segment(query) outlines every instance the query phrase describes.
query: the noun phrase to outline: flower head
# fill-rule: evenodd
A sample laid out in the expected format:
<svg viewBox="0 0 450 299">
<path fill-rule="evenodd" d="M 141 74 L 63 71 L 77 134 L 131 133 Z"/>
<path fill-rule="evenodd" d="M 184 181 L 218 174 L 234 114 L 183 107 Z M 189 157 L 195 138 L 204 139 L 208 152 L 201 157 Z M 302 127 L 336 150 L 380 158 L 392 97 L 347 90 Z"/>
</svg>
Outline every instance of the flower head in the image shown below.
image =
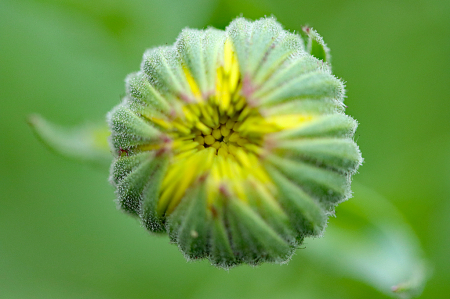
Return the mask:
<svg viewBox="0 0 450 299">
<path fill-rule="evenodd" d="M 200 30 L 184 29 L 174 45 L 150 49 L 144 55 L 141 70 L 128 76 L 126 80 L 127 93 L 122 103 L 107 115 L 111 130 L 111 145 L 117 156 L 111 168 L 111 182 L 115 186 L 119 204 L 122 209 L 141 218 L 143 224 L 152 232 L 168 232 L 172 242 L 176 243 L 188 259 L 208 258 L 216 266 L 228 267 L 241 263 L 258 264 L 265 261 L 281 263 L 287 261 L 306 236 L 319 236 L 326 225 L 327 215 L 332 213 L 336 204 L 348 198 L 350 194 L 350 178 L 362 161 L 359 150 L 352 138 L 358 122 L 343 113 L 344 84 L 333 76 L 328 63 L 328 51 L 321 38 L 313 29 L 308 29 L 309 41 L 305 48 L 302 36 L 285 31 L 273 18 L 266 18 L 253 22 L 238 17 L 223 31 L 214 29 Z M 312 55 L 318 48 L 322 54 L 318 59 Z"/>
</svg>

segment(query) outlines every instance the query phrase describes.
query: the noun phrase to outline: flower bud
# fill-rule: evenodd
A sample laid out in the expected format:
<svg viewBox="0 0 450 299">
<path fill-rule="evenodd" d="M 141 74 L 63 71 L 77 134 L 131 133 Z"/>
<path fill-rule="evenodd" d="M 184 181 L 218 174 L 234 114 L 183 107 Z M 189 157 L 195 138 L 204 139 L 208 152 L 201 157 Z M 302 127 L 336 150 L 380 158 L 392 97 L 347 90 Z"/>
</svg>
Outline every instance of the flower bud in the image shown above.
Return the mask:
<svg viewBox="0 0 450 299">
<path fill-rule="evenodd" d="M 223 31 L 214 29 L 200 30 L 184 29 L 174 45 L 154 48 L 145 52 L 140 71 L 126 78 L 126 95 L 121 103 L 107 115 L 111 132 L 110 145 L 115 155 L 110 180 L 115 187 L 120 208 L 139 217 L 146 228 L 153 232 L 166 232 L 189 260 L 207 258 L 216 266 L 227 268 L 242 263 L 255 265 L 264 262 L 285 263 L 306 237 L 320 236 L 335 205 L 351 196 L 350 179 L 362 162 L 360 150 L 352 139 L 358 122 L 344 114 L 344 83 L 331 74 L 328 48 L 314 29 L 305 30 L 308 36 L 306 46 L 301 36 L 284 30 L 274 18 L 264 18 L 253 22 L 238 17 Z"/>
</svg>

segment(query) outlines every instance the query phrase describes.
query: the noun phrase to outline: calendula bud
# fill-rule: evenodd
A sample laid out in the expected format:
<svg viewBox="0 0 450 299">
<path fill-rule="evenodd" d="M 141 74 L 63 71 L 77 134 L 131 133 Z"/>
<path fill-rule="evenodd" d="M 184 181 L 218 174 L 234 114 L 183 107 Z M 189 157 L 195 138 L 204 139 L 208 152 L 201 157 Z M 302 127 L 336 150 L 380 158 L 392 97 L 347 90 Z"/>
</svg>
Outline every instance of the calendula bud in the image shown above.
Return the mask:
<svg viewBox="0 0 450 299">
<path fill-rule="evenodd" d="M 146 228 L 153 232 L 167 232 L 172 242 L 177 244 L 188 259 L 208 258 L 214 265 L 226 268 L 242 263 L 255 265 L 264 262 L 285 263 L 306 237 L 321 235 L 326 224 L 327 216 L 333 213 L 335 205 L 350 197 L 350 178 L 362 161 L 359 149 L 352 139 L 358 122 L 343 113 L 344 84 L 331 74 L 329 62 L 329 52 L 320 36 L 312 29 L 304 30 L 309 36 L 306 47 L 301 36 L 284 30 L 274 18 L 266 18 L 253 22 L 238 17 L 223 31 L 210 28 L 206 30 L 184 29 L 174 45 L 155 48 L 145 52 L 140 72 L 129 75 L 126 80 L 126 95 L 122 102 L 107 115 L 111 131 L 110 144 L 116 156 L 111 169 L 111 182 L 115 187 L 120 207 L 131 214 L 139 216 Z"/>
</svg>

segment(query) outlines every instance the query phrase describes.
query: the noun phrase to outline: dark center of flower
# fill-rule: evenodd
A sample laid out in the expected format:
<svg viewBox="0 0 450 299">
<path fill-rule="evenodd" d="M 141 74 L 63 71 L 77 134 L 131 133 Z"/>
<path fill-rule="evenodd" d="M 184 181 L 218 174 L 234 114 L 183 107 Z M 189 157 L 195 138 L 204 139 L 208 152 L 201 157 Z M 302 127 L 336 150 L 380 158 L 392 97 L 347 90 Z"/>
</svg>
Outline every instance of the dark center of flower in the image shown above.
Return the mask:
<svg viewBox="0 0 450 299">
<path fill-rule="evenodd" d="M 216 154 L 226 157 L 230 154 L 235 155 L 237 148 L 245 146 L 250 141 L 239 133 L 242 122 L 238 121 L 239 117 L 237 113 L 231 117 L 224 115 L 219 117 L 219 124 L 217 124 L 213 127 L 208 127 L 210 132 L 203 132 L 199 130 L 194 131 L 196 136 L 191 140 L 199 144 L 196 148 L 200 150 L 211 147 L 216 149 Z"/>
</svg>

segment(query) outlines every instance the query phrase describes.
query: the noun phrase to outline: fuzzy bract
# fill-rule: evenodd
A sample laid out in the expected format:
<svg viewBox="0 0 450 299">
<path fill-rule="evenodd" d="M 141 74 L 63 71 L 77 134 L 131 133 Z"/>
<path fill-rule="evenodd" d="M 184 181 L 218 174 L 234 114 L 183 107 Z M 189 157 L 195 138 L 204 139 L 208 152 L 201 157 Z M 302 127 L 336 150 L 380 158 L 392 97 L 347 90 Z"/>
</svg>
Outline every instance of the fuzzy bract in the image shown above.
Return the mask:
<svg viewBox="0 0 450 299">
<path fill-rule="evenodd" d="M 146 228 L 153 232 L 166 232 L 189 260 L 207 258 L 215 265 L 226 268 L 242 263 L 255 265 L 264 262 L 285 263 L 305 238 L 322 235 L 329 214 L 334 214 L 334 206 L 350 196 L 350 179 L 362 161 L 359 149 L 352 139 L 358 122 L 344 114 L 344 84 L 332 74 L 329 62 L 329 50 L 315 30 L 309 29 L 306 46 L 301 36 L 287 31 L 273 18 L 265 18 L 254 22 L 238 17 L 224 31 L 213 29 L 200 30 L 184 29 L 173 46 L 154 47 L 146 52 L 139 71 L 126 78 L 126 97 L 107 115 L 111 131 L 110 144 L 116 157 L 111 168 L 110 182 L 115 186 L 120 208 L 139 217 Z"/>
</svg>

